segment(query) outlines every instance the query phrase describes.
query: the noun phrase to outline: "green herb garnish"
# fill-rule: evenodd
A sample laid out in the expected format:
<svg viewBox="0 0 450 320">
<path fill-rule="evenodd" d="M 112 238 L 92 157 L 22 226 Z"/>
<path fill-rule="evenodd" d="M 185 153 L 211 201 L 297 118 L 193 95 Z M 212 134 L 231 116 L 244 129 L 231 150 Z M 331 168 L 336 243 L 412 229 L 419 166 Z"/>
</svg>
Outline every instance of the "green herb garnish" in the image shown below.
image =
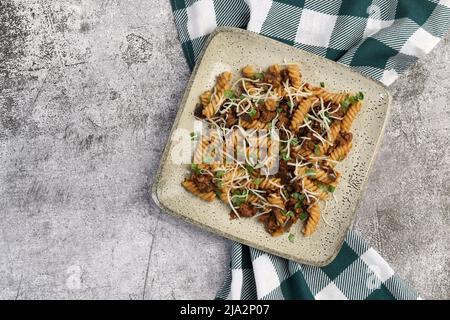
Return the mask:
<svg viewBox="0 0 450 320">
<path fill-rule="evenodd" d="M 293 104 L 289 101 L 285 103 L 290 107 L 288 108 L 291 108 L 293 107 Z"/>
<path fill-rule="evenodd" d="M 251 174 L 254 172 L 254 167 L 248 164 L 246 166 L 247 171 Z"/>
<path fill-rule="evenodd" d="M 281 156 L 282 159 L 286 161 L 290 160 L 290 156 L 286 153 L 282 153 Z"/>
<path fill-rule="evenodd" d="M 255 108 L 251 108 L 247 113 L 252 117 L 253 117 L 257 114 L 257 110 Z"/>
<path fill-rule="evenodd" d="M 302 207 L 302 203 L 301 202 L 297 202 L 294 207 L 296 209 L 301 208 Z"/>
<path fill-rule="evenodd" d="M 246 98 L 247 97 L 243 94 L 241 94 L 239 98 L 240 99 L 242 100 Z"/>
<path fill-rule="evenodd" d="M 320 87 L 324 88 L 325 87 L 325 83 L 324 82 L 320 82 Z"/>
<path fill-rule="evenodd" d="M 276 110 L 278 114 L 279 113 L 283 112 L 283 109 L 280 107 L 279 106 Z"/>
<path fill-rule="evenodd" d="M 306 212 L 302 212 L 299 216 L 299 218 L 301 221 L 305 221 L 308 217 L 308 214 Z"/>
<path fill-rule="evenodd" d="M 216 178 L 222 178 L 224 176 L 225 172 L 224 170 L 220 170 L 215 173 Z"/>
<path fill-rule="evenodd" d="M 335 191 L 336 187 L 331 185 L 328 186 L 328 191 L 332 193 Z"/>
<path fill-rule="evenodd" d="M 364 94 L 361 92 L 359 92 L 354 96 L 347 97 L 341 104 L 341 107 L 345 110 L 352 104 L 356 103 L 358 101 L 362 101 L 364 98 Z"/>
<path fill-rule="evenodd" d="M 315 176 L 316 174 L 314 169 L 307 169 L 306 171 L 306 175 L 309 176 Z"/>
<path fill-rule="evenodd" d="M 245 202 L 246 201 L 246 197 L 248 197 L 245 195 L 236 195 L 232 197 L 231 200 L 234 206 L 239 206 Z"/>
<path fill-rule="evenodd" d="M 191 141 L 192 141 L 196 140 L 197 136 L 195 132 L 192 132 L 191 131 L 190 136 Z"/>
<path fill-rule="evenodd" d="M 298 192 L 294 192 L 292 195 L 293 198 L 296 199 L 301 202 L 302 201 L 307 197 L 303 194 Z"/>
<path fill-rule="evenodd" d="M 200 170 L 197 164 L 193 163 L 191 165 L 191 169 L 196 175 L 200 174 Z"/>
<path fill-rule="evenodd" d="M 288 217 L 292 217 L 294 216 L 294 212 L 290 210 L 289 211 L 283 210 L 282 209 L 281 213 L 286 216 Z"/>
<path fill-rule="evenodd" d="M 294 243 L 295 237 L 295 235 L 293 234 L 289 234 L 288 239 L 291 243 Z"/>
<path fill-rule="evenodd" d="M 290 143 L 292 144 L 290 145 L 298 145 L 299 144 L 299 140 L 297 138 L 293 138 Z"/>
<path fill-rule="evenodd" d="M 262 80 L 264 79 L 264 75 L 261 71 L 260 73 L 255 73 L 254 76 L 255 79 Z"/>
<path fill-rule="evenodd" d="M 259 186 L 264 179 L 262 178 L 255 178 L 257 179 L 253 179 L 252 183 L 253 181 L 253 185 L 254 184 L 257 186 Z"/>
<path fill-rule="evenodd" d="M 359 93 L 355 96 L 358 101 L 360 101 L 364 100 L 364 94 L 361 92 L 357 92 Z"/>
<path fill-rule="evenodd" d="M 319 146 L 320 145 L 316 144 L 314 146 L 314 152 L 316 156 L 319 156 L 320 155 L 320 151 Z"/>
<path fill-rule="evenodd" d="M 232 90 L 225 90 L 224 95 L 225 98 L 228 99 L 236 99 L 236 96 L 234 91 Z"/>
</svg>

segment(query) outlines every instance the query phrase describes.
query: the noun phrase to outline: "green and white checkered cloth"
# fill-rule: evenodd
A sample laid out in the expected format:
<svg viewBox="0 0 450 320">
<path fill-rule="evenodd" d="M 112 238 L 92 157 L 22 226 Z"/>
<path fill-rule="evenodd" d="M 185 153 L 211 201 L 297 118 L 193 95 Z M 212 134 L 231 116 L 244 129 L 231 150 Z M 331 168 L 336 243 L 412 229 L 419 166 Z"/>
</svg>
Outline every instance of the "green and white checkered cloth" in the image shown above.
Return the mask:
<svg viewBox="0 0 450 320">
<path fill-rule="evenodd" d="M 412 64 L 432 50 L 450 28 L 450 0 L 171 0 L 175 21 L 184 53 L 190 67 L 193 67 L 209 34 L 218 26 L 230 26 L 244 28 L 352 67 L 371 77 L 389 85 Z M 225 282 L 216 298 L 223 299 L 417 299 L 418 295 L 399 278 L 381 256 L 350 230 L 339 254 L 330 265 L 320 268 L 295 263 L 237 243 L 233 244 L 231 267 Z"/>
</svg>

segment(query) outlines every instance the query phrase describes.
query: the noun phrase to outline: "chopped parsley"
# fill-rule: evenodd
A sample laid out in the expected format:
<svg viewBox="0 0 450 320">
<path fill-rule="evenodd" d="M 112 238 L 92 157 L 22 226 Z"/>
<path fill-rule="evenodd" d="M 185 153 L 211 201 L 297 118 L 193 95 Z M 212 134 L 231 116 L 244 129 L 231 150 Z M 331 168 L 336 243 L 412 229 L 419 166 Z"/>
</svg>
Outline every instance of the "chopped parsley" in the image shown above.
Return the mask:
<svg viewBox="0 0 450 320">
<path fill-rule="evenodd" d="M 291 243 L 294 243 L 295 237 L 295 235 L 293 234 L 289 234 L 288 239 Z"/>
<path fill-rule="evenodd" d="M 195 141 L 197 137 L 197 134 L 195 132 L 191 132 L 190 135 L 190 137 L 191 141 Z"/>
<path fill-rule="evenodd" d="M 355 96 L 358 101 L 360 101 L 364 100 L 364 94 L 361 92 L 357 92 L 359 93 Z"/>
<path fill-rule="evenodd" d="M 283 210 L 280 212 L 285 216 L 289 217 L 293 217 L 294 216 L 294 212 L 290 210 L 289 211 Z"/>
<path fill-rule="evenodd" d="M 257 186 L 259 186 L 264 179 L 262 178 L 255 178 L 257 179 L 253 179 L 253 183 Z"/>
<path fill-rule="evenodd" d="M 281 156 L 282 159 L 286 161 L 290 160 L 290 156 L 286 153 L 282 153 Z"/>
<path fill-rule="evenodd" d="M 251 174 L 254 172 L 254 167 L 248 164 L 246 166 L 247 171 Z"/>
<path fill-rule="evenodd" d="M 234 91 L 232 90 L 225 90 L 224 95 L 225 98 L 228 99 L 236 99 L 236 96 Z"/>
<path fill-rule="evenodd" d="M 283 112 L 283 109 L 280 107 L 279 106 L 276 110 L 278 114 L 279 113 Z"/>
<path fill-rule="evenodd" d="M 252 117 L 253 117 L 257 114 L 257 110 L 255 108 L 251 108 L 247 113 Z"/>
<path fill-rule="evenodd" d="M 215 173 L 216 178 L 222 178 L 224 176 L 225 172 L 225 170 L 220 170 Z"/>
<path fill-rule="evenodd" d="M 328 191 L 332 193 L 335 191 L 336 187 L 331 185 L 328 186 Z"/>
<path fill-rule="evenodd" d="M 308 217 L 308 214 L 306 212 L 302 212 L 299 216 L 299 218 L 301 221 L 305 221 Z"/>
<path fill-rule="evenodd" d="M 232 202 L 234 206 L 239 206 L 246 201 L 247 195 L 242 193 L 240 190 L 234 190 L 232 193 L 231 202 Z"/>
<path fill-rule="evenodd" d="M 320 154 L 320 149 L 318 144 L 315 144 L 314 147 L 314 152 L 316 156 L 319 156 Z"/>
<path fill-rule="evenodd" d="M 256 73 L 254 74 L 254 78 L 260 80 L 264 79 L 264 75 L 261 71 L 260 73 Z"/>
<path fill-rule="evenodd" d="M 324 82 L 320 82 L 320 87 L 324 88 L 325 87 L 325 83 Z"/>
<path fill-rule="evenodd" d="M 359 92 L 354 96 L 347 97 L 341 104 L 341 107 L 345 110 L 352 104 L 353 104 L 358 101 L 362 101 L 364 98 L 364 94 L 361 92 Z"/>
<path fill-rule="evenodd" d="M 291 108 L 293 107 L 293 104 L 289 101 L 285 103 L 290 107 L 288 108 Z"/>
<path fill-rule="evenodd" d="M 191 169 L 196 175 L 200 174 L 200 170 L 197 164 L 193 163 L 191 165 Z"/>
<path fill-rule="evenodd" d="M 296 209 L 298 209 L 302 207 L 302 203 L 301 202 L 297 202 L 294 207 Z"/>
<path fill-rule="evenodd" d="M 290 143 L 292 144 L 290 145 L 298 145 L 299 144 L 299 140 L 297 138 L 293 138 Z"/>
<path fill-rule="evenodd" d="M 315 176 L 316 174 L 314 169 L 307 169 L 306 171 L 306 175 L 309 176 Z"/>
</svg>

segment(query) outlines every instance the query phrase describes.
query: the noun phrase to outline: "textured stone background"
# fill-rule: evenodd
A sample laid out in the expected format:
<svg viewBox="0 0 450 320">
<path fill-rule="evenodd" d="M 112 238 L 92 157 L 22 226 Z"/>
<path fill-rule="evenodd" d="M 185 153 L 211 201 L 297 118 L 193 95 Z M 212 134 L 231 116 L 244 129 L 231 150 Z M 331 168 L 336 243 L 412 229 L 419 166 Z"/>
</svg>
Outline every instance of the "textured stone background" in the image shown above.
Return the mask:
<svg viewBox="0 0 450 320">
<path fill-rule="evenodd" d="M 162 214 L 151 201 L 147 193 L 189 75 L 177 38 L 168 0 L 108 0 L 88 1 L 0 0 L 0 299 L 85 298 L 155 299 L 164 298 L 212 298 L 223 279 L 228 262 L 230 242 Z M 355 227 L 424 298 L 450 298 L 450 177 L 449 155 L 450 45 L 448 36 L 428 57 L 417 64 L 392 87 L 394 104 L 382 147 L 360 206 Z"/>
</svg>

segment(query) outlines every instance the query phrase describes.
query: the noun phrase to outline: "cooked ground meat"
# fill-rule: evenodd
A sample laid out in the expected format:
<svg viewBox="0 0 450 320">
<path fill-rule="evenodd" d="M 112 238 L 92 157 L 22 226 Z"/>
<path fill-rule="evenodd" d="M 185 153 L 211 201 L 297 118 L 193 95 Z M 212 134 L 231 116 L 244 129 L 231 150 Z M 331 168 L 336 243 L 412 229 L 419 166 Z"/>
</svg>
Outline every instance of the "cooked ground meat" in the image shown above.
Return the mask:
<svg viewBox="0 0 450 320">
<path fill-rule="evenodd" d="M 237 117 L 235 112 L 229 112 L 228 114 L 227 112 L 226 123 L 226 127 L 229 128 L 233 126 L 233 125 L 237 123 Z"/>
<path fill-rule="evenodd" d="M 287 210 L 293 210 L 295 205 L 297 202 L 297 200 L 293 198 L 292 198 L 288 199 L 288 200 L 285 205 Z"/>
<path fill-rule="evenodd" d="M 250 217 L 254 216 L 257 212 L 257 209 L 251 204 L 247 203 L 243 203 L 237 210 L 240 216 L 243 217 Z"/>
<path fill-rule="evenodd" d="M 199 175 L 193 175 L 193 180 L 199 191 L 203 193 L 209 192 L 214 190 L 213 178 L 211 175 L 207 174 L 203 174 Z"/>
<path fill-rule="evenodd" d="M 352 141 L 353 137 L 352 133 L 348 132 L 342 132 L 342 130 L 340 134 L 337 138 L 336 141 L 336 145 L 342 145 L 348 143 Z"/>
<path fill-rule="evenodd" d="M 289 118 L 283 113 L 281 113 L 276 124 L 277 127 L 280 128 L 283 126 L 286 128 L 288 128 L 289 122 Z"/>
<path fill-rule="evenodd" d="M 282 111 L 286 112 L 290 109 L 288 105 L 285 103 L 280 103 L 279 108 L 283 109 L 282 110 Z"/>
<path fill-rule="evenodd" d="M 280 74 L 281 74 L 281 79 L 284 84 L 289 78 L 289 77 L 288 73 L 286 69 L 283 69 Z"/>
<path fill-rule="evenodd" d="M 244 113 L 239 117 L 243 120 L 249 123 L 251 123 L 253 120 L 251 116 L 247 113 Z"/>
<path fill-rule="evenodd" d="M 281 209 L 275 207 L 275 208 L 272 209 L 272 211 L 275 217 L 276 221 L 279 226 L 282 226 L 286 220 L 287 218 L 286 216 L 282 214 Z"/>
<path fill-rule="evenodd" d="M 276 116 L 277 115 L 276 111 L 269 111 L 264 108 L 263 109 L 260 116 L 259 121 L 263 122 L 264 123 L 268 123 L 272 121 Z"/>
<path fill-rule="evenodd" d="M 272 74 L 270 73 L 266 73 L 263 80 L 266 83 L 273 84 L 271 85 L 279 86 L 280 84 L 280 82 L 278 78 Z"/>
<path fill-rule="evenodd" d="M 203 118 L 204 117 L 202 113 L 203 109 L 203 108 L 202 104 L 198 103 L 197 104 L 194 111 L 194 116 L 199 118 Z"/>
<path fill-rule="evenodd" d="M 275 216 L 272 214 L 271 214 L 267 216 L 269 217 L 264 221 L 265 230 L 271 234 L 272 234 L 278 230 L 278 227 Z"/>
</svg>

